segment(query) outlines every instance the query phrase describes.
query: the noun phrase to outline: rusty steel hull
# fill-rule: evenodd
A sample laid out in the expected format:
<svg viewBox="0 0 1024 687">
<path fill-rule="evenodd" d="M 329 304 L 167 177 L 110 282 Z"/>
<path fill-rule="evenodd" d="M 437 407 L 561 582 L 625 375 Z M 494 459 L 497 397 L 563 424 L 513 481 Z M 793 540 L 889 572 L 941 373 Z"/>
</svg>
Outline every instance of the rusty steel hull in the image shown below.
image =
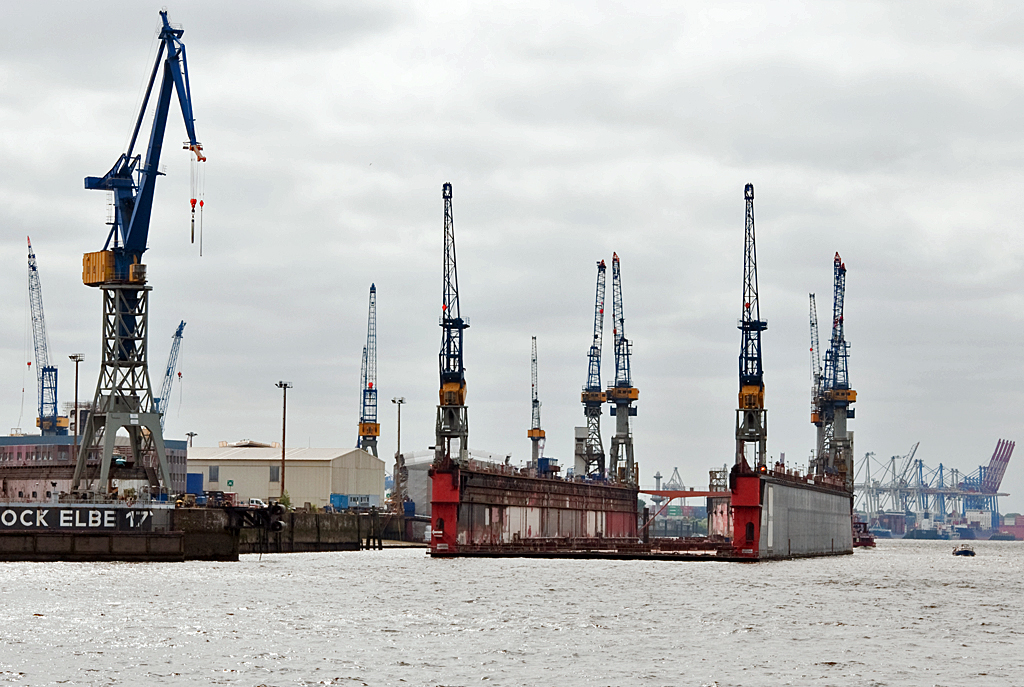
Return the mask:
<svg viewBox="0 0 1024 687">
<path fill-rule="evenodd" d="M 623 485 L 530 477 L 518 474 L 505 466 L 432 469 L 432 526 L 430 552 L 433 556 L 570 555 L 578 556 L 610 551 L 638 544 L 637 511 L 637 488 Z"/>
</svg>

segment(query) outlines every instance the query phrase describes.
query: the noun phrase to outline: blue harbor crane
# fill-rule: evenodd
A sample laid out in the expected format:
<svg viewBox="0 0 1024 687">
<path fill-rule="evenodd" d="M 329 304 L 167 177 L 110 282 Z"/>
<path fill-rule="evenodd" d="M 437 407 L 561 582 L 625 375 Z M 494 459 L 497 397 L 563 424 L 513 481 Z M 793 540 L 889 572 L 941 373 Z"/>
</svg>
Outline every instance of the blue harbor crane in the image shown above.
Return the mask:
<svg viewBox="0 0 1024 687">
<path fill-rule="evenodd" d="M 58 415 L 57 390 L 57 367 L 50 364 L 48 340 L 43 308 L 41 286 L 36 257 L 33 250 L 30 237 L 28 237 L 28 272 L 29 294 L 33 333 L 39 412 L 37 424 L 43 436 L 68 435 L 69 419 Z"/>
<path fill-rule="evenodd" d="M 378 391 L 376 386 L 377 370 L 376 321 L 376 292 L 375 285 L 371 284 L 369 295 L 367 337 L 363 352 L 361 368 L 361 389 L 359 431 L 357 446 L 377 457 L 377 442 L 380 432 L 380 426 L 377 420 L 377 401 Z"/>
<path fill-rule="evenodd" d="M 609 475 L 612 480 L 636 485 L 637 480 L 629 418 L 636 415 L 636 408 L 631 404 L 638 399 L 639 390 L 632 385 L 630 361 L 631 353 L 631 343 L 625 334 L 620 265 L 618 254 L 613 252 L 612 273 L 613 329 L 615 364 L 615 382 L 607 388 L 606 397 L 610 405 L 610 414 L 616 418 L 616 431 L 612 438 L 609 456 Z"/>
<path fill-rule="evenodd" d="M 822 392 L 823 378 L 822 359 L 819 342 L 819 330 L 816 306 L 816 298 L 814 293 L 809 293 L 810 346 L 811 370 L 812 385 L 811 390 L 811 422 L 816 426 L 816 439 L 815 448 L 812 458 L 812 470 L 822 454 L 825 426 L 823 419 L 825 414 L 823 404 Z"/>
<path fill-rule="evenodd" d="M 532 444 L 532 463 L 535 468 L 543 454 L 545 439 L 545 432 L 541 427 L 541 402 L 538 395 L 538 367 L 537 338 L 533 335 L 531 354 L 531 409 L 532 413 L 531 422 L 531 427 L 528 431 L 528 436 Z"/>
<path fill-rule="evenodd" d="M 468 441 L 469 426 L 466 399 L 466 384 L 463 354 L 463 333 L 469 326 L 469 320 L 461 317 L 459 299 L 454 227 L 452 209 L 452 185 L 446 182 L 442 187 L 442 195 L 444 206 L 444 240 L 442 305 L 439 323 L 442 328 L 442 340 L 439 355 L 440 387 L 435 430 L 435 466 L 463 465 L 469 460 Z M 457 449 L 453 453 L 452 440 L 458 440 Z"/>
<path fill-rule="evenodd" d="M 854 409 L 850 406 L 857 400 L 857 392 L 850 387 L 848 375 L 849 344 L 845 341 L 844 324 L 844 311 L 846 268 L 838 252 L 834 256 L 834 293 L 832 330 L 829 348 L 825 353 L 825 362 L 821 393 L 824 427 L 821 453 L 816 471 L 839 476 L 852 492 L 854 476 L 853 455 L 853 435 L 847 431 L 847 419 L 854 419 Z"/>
<path fill-rule="evenodd" d="M 587 422 L 586 428 L 577 428 L 575 440 L 575 474 L 597 479 L 605 479 L 605 455 L 603 449 L 600 424 L 603 405 L 607 399 L 606 393 L 602 388 L 600 371 L 602 350 L 605 294 L 606 290 L 606 263 L 602 260 L 597 263 L 597 277 L 592 344 L 588 353 L 588 370 L 587 381 L 581 393 L 581 400 Z"/>
<path fill-rule="evenodd" d="M 157 54 L 126 151 L 102 177 L 85 177 L 85 189 L 106 191 L 113 196 L 113 215 L 102 251 L 86 253 L 83 259 L 83 283 L 103 290 L 103 355 L 95 394 L 78 453 L 71 491 L 87 496 L 95 492 L 116 493 L 115 479 L 134 479 L 147 468 L 153 468 L 158 477 L 150 479 L 150 493 L 170 490 L 172 486 L 158 409 L 154 406 L 147 354 L 148 328 L 148 297 L 150 289 L 142 257 L 147 249 L 155 189 L 172 94 L 176 94 L 188 139 L 182 147 L 192 152 L 195 162 L 205 162 L 203 149 L 196 136 L 185 48 L 181 40 L 184 30 L 169 23 L 167 11 L 160 11 L 161 24 Z M 145 160 L 134 150 L 148 109 L 158 74 L 162 77 L 157 91 Z M 114 463 L 115 434 L 122 427 L 128 432 L 130 455 Z"/>
<path fill-rule="evenodd" d="M 153 411 L 161 414 L 160 421 L 162 430 L 165 425 L 167 403 L 171 396 L 171 392 L 176 371 L 178 358 L 183 335 L 183 331 L 186 323 L 182 320 L 172 336 L 172 343 L 162 383 L 160 396 L 153 399 Z"/>
<path fill-rule="evenodd" d="M 764 403 L 764 387 L 761 347 L 761 333 L 767 330 L 768 322 L 761 319 L 759 307 L 754 216 L 754 186 L 748 183 L 743 190 L 746 205 L 745 220 L 743 292 L 743 305 L 738 326 L 741 332 L 741 345 L 739 359 L 739 406 L 736 412 L 736 464 L 746 463 L 746 444 L 753 444 L 755 448 L 755 466 L 766 465 L 767 413 Z"/>
</svg>

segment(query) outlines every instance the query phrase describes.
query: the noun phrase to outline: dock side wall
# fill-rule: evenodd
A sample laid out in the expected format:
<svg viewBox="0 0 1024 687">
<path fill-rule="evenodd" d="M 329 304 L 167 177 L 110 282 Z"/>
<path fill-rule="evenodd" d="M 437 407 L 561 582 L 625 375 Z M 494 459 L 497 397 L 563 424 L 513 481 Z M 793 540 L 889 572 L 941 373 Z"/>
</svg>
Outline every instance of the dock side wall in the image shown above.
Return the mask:
<svg viewBox="0 0 1024 687">
<path fill-rule="evenodd" d="M 556 540 L 594 540 L 611 539 L 637 541 L 637 492 L 634 488 L 464 470 L 434 472 L 432 510 L 434 518 L 433 551 L 453 553 L 459 550 L 484 548 L 496 551 Z"/>
<path fill-rule="evenodd" d="M 760 558 L 784 558 L 794 556 L 810 556 L 852 553 L 852 496 L 846 493 L 807 486 L 794 486 L 783 481 L 764 478 L 762 484 L 762 500 L 759 546 Z"/>
</svg>

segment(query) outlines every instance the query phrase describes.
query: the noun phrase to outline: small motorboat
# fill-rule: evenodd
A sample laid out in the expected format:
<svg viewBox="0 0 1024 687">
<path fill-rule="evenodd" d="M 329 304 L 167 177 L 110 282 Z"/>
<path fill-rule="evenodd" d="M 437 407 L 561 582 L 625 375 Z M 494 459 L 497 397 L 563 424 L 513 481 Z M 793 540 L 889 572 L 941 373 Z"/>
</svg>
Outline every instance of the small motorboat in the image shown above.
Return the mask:
<svg viewBox="0 0 1024 687">
<path fill-rule="evenodd" d="M 968 556 L 972 557 L 976 555 L 976 554 L 972 547 L 966 544 L 961 544 L 953 549 L 953 556 Z"/>
</svg>

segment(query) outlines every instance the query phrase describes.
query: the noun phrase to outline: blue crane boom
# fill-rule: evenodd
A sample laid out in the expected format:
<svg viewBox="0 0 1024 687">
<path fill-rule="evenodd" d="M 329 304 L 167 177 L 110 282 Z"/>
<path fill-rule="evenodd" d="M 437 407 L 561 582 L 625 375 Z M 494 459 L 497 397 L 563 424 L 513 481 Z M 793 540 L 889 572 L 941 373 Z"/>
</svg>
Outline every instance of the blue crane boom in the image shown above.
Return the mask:
<svg viewBox="0 0 1024 687">
<path fill-rule="evenodd" d="M 376 385 L 377 373 L 376 318 L 376 293 L 375 284 L 370 285 L 369 298 L 367 334 L 366 344 L 363 349 L 363 354 L 361 368 L 361 388 L 359 434 L 357 446 L 377 456 L 377 438 L 380 432 L 380 426 L 377 420 L 377 401 L 378 391 Z"/>
<path fill-rule="evenodd" d="M 37 423 L 43 436 L 58 435 L 68 435 L 68 418 L 58 417 L 57 398 L 57 368 L 50 363 L 48 351 L 49 347 L 43 308 L 41 286 L 36 259 L 29 236 L 28 239 L 28 271 L 29 293 L 34 345 L 39 411 Z"/>
<path fill-rule="evenodd" d="M 169 356 L 162 382 L 160 396 L 153 399 L 153 412 L 161 413 L 161 427 L 163 428 L 165 424 L 167 402 L 169 401 L 175 375 L 179 353 L 185 325 L 185 321 L 181 321 L 173 335 Z"/>
<path fill-rule="evenodd" d="M 615 380 L 614 387 L 625 388 L 631 387 L 630 350 L 631 345 L 625 334 L 622 291 L 621 283 L 620 262 L 617 253 L 613 253 L 612 275 L 613 319 L 613 329 L 615 360 Z"/>
<path fill-rule="evenodd" d="M 443 329 L 442 344 L 439 355 L 442 405 L 465 405 L 466 386 L 463 352 L 463 331 L 470 325 L 461 318 L 459 300 L 454 228 L 452 210 L 452 188 L 450 182 L 443 185 L 444 214 L 444 252 L 442 310 L 440 324 Z"/>
<path fill-rule="evenodd" d="M 113 265 L 104 264 L 101 276 L 111 277 L 100 281 L 126 281 L 131 278 L 130 269 L 132 264 L 141 262 L 141 256 L 146 250 L 155 188 L 172 91 L 176 91 L 188 138 L 184 148 L 192 151 L 200 163 L 206 159 L 196 136 L 185 48 L 181 40 L 184 30 L 169 24 L 166 11 L 161 11 L 162 26 L 156 59 L 127 151 L 121 155 L 110 170 L 101 177 L 85 177 L 85 189 L 111 191 L 114 196 L 114 215 L 104 249 L 112 249 Z M 145 163 L 140 165 L 140 156 L 135 153 L 135 147 L 162 60 L 163 64 L 162 80 L 158 93 Z"/>
<path fill-rule="evenodd" d="M 825 362 L 824 391 L 849 389 L 848 372 L 848 346 L 844 336 L 844 308 L 846 267 L 837 251 L 834 258 L 834 297 L 833 318 L 830 347 L 826 353 Z"/>
</svg>

